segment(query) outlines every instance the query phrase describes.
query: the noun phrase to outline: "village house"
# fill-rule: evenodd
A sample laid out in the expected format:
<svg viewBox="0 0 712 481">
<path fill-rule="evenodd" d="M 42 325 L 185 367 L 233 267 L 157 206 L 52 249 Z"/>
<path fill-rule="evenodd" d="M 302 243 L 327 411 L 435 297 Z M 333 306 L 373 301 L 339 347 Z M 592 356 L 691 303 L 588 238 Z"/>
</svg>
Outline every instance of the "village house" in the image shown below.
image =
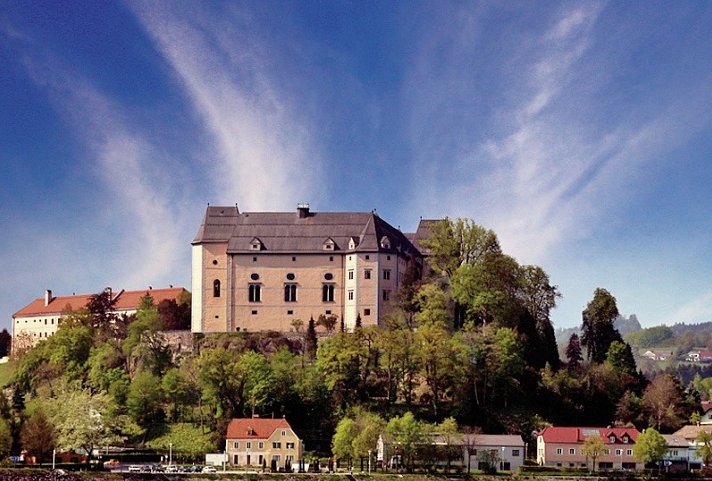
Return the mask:
<svg viewBox="0 0 712 481">
<path fill-rule="evenodd" d="M 422 220 L 416 233 L 405 234 L 382 219 L 374 212 L 313 212 L 307 204 L 299 204 L 295 212 L 240 212 L 237 206 L 208 206 L 202 223 L 192 243 L 192 331 L 199 333 L 273 330 L 288 333 L 293 327 L 292 322 L 298 319 L 305 325 L 310 318 L 333 316 L 348 330 L 353 330 L 359 318 L 363 327 L 377 325 L 392 309 L 398 289 L 409 276 L 419 276 L 423 269 L 424 259 L 419 242 L 428 235 L 431 221 Z"/>
<path fill-rule="evenodd" d="M 638 430 L 634 428 L 571 427 L 547 427 L 537 435 L 537 464 L 542 465 L 569 468 L 591 468 L 593 460 L 586 456 L 582 451 L 585 439 L 590 436 L 600 436 L 605 446 L 605 451 L 596 460 L 595 470 L 633 470 L 640 469 L 644 466 L 633 457 L 633 446 L 639 434 Z"/>
<path fill-rule="evenodd" d="M 40 341 L 52 336 L 56 333 L 61 320 L 69 312 L 85 308 L 93 294 L 85 294 L 65 296 L 54 296 L 52 290 L 46 290 L 44 297 L 36 299 L 15 313 L 12 319 L 13 350 L 19 347 L 23 342 L 22 348 L 28 348 L 34 346 Z M 113 312 L 120 316 L 129 316 L 135 314 L 143 297 L 149 295 L 153 298 L 153 303 L 157 305 L 165 300 L 173 300 L 177 302 L 183 294 L 187 292 L 184 288 L 171 288 L 155 289 L 149 288 L 144 290 L 128 291 L 123 290 L 115 291 L 109 287 L 105 289 L 115 303 Z"/>
<path fill-rule="evenodd" d="M 259 468 L 268 468 L 274 470 L 290 469 L 302 459 L 303 451 L 303 443 L 290 426 L 286 419 L 282 418 L 277 419 L 254 417 L 250 418 L 233 418 L 228 425 L 226 435 L 226 442 L 227 464 L 234 466 L 253 466 Z"/>
<path fill-rule="evenodd" d="M 455 448 L 458 454 L 451 459 L 450 466 L 465 469 L 482 469 L 486 460 L 495 460 L 496 469 L 507 471 L 515 471 L 523 464 L 526 456 L 526 444 L 520 435 L 467 434 L 461 433 L 447 439 L 439 434 L 429 436 L 426 444 L 442 447 L 449 445 Z M 402 464 L 399 452 L 398 445 L 389 440 L 388 436 L 382 435 L 378 438 L 376 457 L 378 462 L 388 468 L 393 468 Z M 443 466 L 447 464 L 446 459 L 439 459 L 435 464 Z"/>
</svg>

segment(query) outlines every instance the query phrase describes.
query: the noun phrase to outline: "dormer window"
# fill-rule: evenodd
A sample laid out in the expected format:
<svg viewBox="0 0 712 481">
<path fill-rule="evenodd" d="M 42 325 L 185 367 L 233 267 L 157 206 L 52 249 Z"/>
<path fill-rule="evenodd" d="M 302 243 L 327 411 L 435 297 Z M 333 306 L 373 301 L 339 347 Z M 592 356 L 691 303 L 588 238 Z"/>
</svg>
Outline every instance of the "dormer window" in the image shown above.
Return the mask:
<svg viewBox="0 0 712 481">
<path fill-rule="evenodd" d="M 623 443 L 629 443 L 629 437 L 626 435 L 625 434 L 622 438 Z"/>
<path fill-rule="evenodd" d="M 352 250 L 356 248 L 358 244 L 358 239 L 354 238 L 356 237 L 351 237 L 348 245 L 350 250 Z"/>
<path fill-rule="evenodd" d="M 615 443 L 616 439 L 614 435 L 610 435 L 609 437 L 609 441 L 612 443 Z"/>
<path fill-rule="evenodd" d="M 335 242 L 330 238 L 329 238 L 324 241 L 323 246 L 323 250 L 331 251 L 335 250 Z"/>
<path fill-rule="evenodd" d="M 262 250 L 263 246 L 262 242 L 258 238 L 254 237 L 250 243 L 250 249 L 253 250 L 257 251 Z"/>
</svg>

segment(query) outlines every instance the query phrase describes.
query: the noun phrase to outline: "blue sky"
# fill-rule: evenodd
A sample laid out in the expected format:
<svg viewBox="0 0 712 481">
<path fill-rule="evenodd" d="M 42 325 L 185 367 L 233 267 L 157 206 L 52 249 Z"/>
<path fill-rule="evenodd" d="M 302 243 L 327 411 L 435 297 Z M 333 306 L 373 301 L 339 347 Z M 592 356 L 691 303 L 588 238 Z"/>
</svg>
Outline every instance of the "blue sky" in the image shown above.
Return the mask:
<svg viewBox="0 0 712 481">
<path fill-rule="evenodd" d="M 377 211 L 385 220 L 410 232 L 421 217 L 467 217 L 496 231 L 505 250 L 523 264 L 541 264 L 564 295 L 553 316 L 556 327 L 576 326 L 596 287 L 605 287 L 616 296 L 622 314 L 636 313 L 642 324 L 712 321 L 712 28 L 712 3 L 704 1 L 665 2 L 210 2 L 32 2 L 4 2 L 0 7 L 0 257 L 0 327 L 10 327 L 11 314 L 50 288 L 58 295 L 96 292 L 107 286 L 130 289 L 190 285 L 190 245 L 207 203 L 239 206 L 242 211 L 291 210 L 302 200 L 318 211 Z"/>
</svg>

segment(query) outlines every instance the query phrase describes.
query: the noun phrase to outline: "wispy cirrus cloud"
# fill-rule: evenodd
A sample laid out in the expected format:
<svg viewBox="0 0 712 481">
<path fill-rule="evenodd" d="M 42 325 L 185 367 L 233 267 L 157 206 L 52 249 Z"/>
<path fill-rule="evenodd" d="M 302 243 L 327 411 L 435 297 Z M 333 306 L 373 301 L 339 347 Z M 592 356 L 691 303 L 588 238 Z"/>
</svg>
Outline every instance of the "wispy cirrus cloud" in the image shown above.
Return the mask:
<svg viewBox="0 0 712 481">
<path fill-rule="evenodd" d="M 205 126 L 209 139 L 206 143 L 207 157 L 203 165 L 211 174 L 215 188 L 214 192 L 206 193 L 208 200 L 239 203 L 240 207 L 255 210 L 270 210 L 290 208 L 301 198 L 319 200 L 322 190 L 319 183 L 322 164 L 311 143 L 312 129 L 306 116 L 301 115 L 298 104 L 281 91 L 279 73 L 270 62 L 270 54 L 255 31 L 255 19 L 235 5 L 216 14 L 195 4 L 179 13 L 168 4 L 136 3 L 131 6 L 155 44 L 157 49 L 174 71 L 201 123 Z"/>
<path fill-rule="evenodd" d="M 67 285 L 89 289 L 111 284 L 129 289 L 147 287 L 146 283 L 165 284 L 187 280 L 188 276 L 180 271 L 185 268 L 186 238 L 195 227 L 186 223 L 186 209 L 182 208 L 190 199 L 190 189 L 181 188 L 184 197 L 173 195 L 186 181 L 174 174 L 180 170 L 171 168 L 172 161 L 164 157 L 141 130 L 140 124 L 126 118 L 120 106 L 104 95 L 84 77 L 72 71 L 50 55 L 33 49 L 24 49 L 23 64 L 36 85 L 42 87 L 59 113 L 71 127 L 77 141 L 82 147 L 81 162 L 97 182 L 91 187 L 95 197 L 91 203 L 80 208 L 69 205 L 61 205 L 62 212 L 74 225 L 58 236 L 68 236 L 60 241 L 66 248 L 63 253 L 65 265 L 73 258 L 83 267 L 79 270 L 70 270 L 65 274 L 73 278 L 62 280 Z"/>
</svg>

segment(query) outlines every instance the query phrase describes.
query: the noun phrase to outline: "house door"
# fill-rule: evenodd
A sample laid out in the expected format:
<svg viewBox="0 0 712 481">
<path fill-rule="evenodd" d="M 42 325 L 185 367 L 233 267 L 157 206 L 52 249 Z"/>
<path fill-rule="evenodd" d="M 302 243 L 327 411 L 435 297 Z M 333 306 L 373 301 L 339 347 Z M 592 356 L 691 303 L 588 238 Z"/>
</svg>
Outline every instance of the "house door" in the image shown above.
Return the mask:
<svg viewBox="0 0 712 481">
<path fill-rule="evenodd" d="M 248 454 L 246 456 L 246 465 L 250 466 L 251 464 L 251 456 L 252 455 Z"/>
</svg>

